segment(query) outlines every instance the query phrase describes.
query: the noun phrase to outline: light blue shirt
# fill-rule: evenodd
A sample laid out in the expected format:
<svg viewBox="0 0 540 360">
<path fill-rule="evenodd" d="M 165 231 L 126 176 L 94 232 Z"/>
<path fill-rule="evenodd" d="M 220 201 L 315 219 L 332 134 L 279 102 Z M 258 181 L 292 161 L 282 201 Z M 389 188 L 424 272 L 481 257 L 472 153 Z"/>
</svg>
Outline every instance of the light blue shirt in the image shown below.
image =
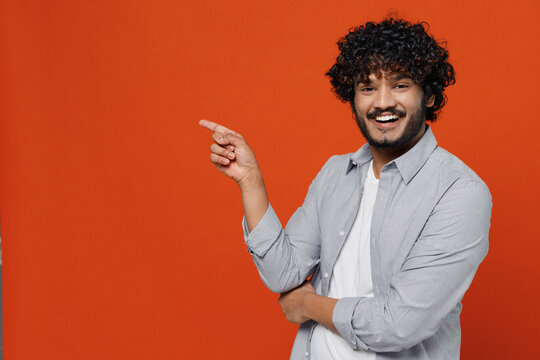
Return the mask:
<svg viewBox="0 0 540 360">
<path fill-rule="evenodd" d="M 377 352 L 377 359 L 459 359 L 461 300 L 469 286 L 479 265 L 487 253 L 492 201 L 487 185 L 459 159 L 438 146 L 431 130 L 428 126 L 425 134 L 416 145 L 403 155 L 385 165 L 381 170 L 377 195 L 372 218 L 370 247 L 372 279 L 375 297 L 353 297 L 339 299 L 333 311 L 333 322 L 342 337 L 355 349 L 367 349 Z M 372 157 L 368 143 L 354 153 L 332 156 L 319 172 L 311 184 L 303 204 L 292 216 L 284 230 L 271 205 L 255 228 L 249 233 L 244 216 L 243 222 L 244 234 L 248 249 L 266 286 L 275 293 L 285 292 L 298 286 L 313 274 L 312 283 L 318 293 L 327 297 L 333 266 L 357 215 L 367 171 Z M 300 326 L 291 355 L 292 360 L 309 359 L 310 340 L 315 322 L 309 321 Z"/>
</svg>

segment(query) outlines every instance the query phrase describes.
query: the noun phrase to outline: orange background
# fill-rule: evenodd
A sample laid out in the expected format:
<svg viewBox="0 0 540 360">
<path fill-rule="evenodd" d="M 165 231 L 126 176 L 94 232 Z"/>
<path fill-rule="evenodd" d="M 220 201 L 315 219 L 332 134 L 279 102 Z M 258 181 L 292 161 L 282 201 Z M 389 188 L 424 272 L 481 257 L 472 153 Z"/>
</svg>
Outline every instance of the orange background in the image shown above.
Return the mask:
<svg viewBox="0 0 540 360">
<path fill-rule="evenodd" d="M 277 303 L 277 296 L 263 286 L 242 240 L 240 194 L 235 183 L 217 171 L 209 161 L 210 133 L 196 124 L 201 117 L 220 122 L 244 134 L 258 156 L 272 203 L 284 224 L 303 200 L 309 183 L 330 155 L 354 151 L 365 143 L 346 105 L 336 100 L 324 75 L 337 56 L 336 41 L 352 26 L 384 17 L 390 9 L 413 21 L 427 20 L 436 39 L 446 39 L 458 82 L 447 90 L 449 102 L 433 129 L 441 146 L 461 158 L 485 180 L 492 192 L 494 204 L 489 252 L 465 298 L 462 316 L 462 358 L 471 359 L 534 358 L 537 354 L 539 308 L 538 149 L 540 124 L 537 114 L 539 84 L 538 0 L 488 1 L 274 1 L 62 1 L 4 0 L 1 6 L 1 65 L 0 192 L 4 298 L 4 347 L 6 359 L 288 359 L 297 326 L 287 323 Z"/>
</svg>

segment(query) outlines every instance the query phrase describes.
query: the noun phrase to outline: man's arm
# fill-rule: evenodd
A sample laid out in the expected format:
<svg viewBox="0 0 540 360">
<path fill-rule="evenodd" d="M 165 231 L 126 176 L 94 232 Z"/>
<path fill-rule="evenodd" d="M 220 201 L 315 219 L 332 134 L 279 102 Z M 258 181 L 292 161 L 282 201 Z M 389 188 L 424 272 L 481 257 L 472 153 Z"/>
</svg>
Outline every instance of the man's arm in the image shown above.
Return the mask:
<svg viewBox="0 0 540 360">
<path fill-rule="evenodd" d="M 283 294 L 279 297 L 279 303 L 287 320 L 296 324 L 300 324 L 308 320 L 313 320 L 338 334 L 338 332 L 333 323 L 332 316 L 337 299 L 318 295 L 309 281 L 307 281 L 300 286 Z"/>
<path fill-rule="evenodd" d="M 263 217 L 269 206 L 269 202 L 266 189 L 262 175 L 260 171 L 258 171 L 251 176 L 246 178 L 241 182 L 239 184 L 242 196 L 242 200 L 246 222 L 249 231 L 252 231 L 257 225 Z"/>
<path fill-rule="evenodd" d="M 438 330 L 441 322 L 460 301 L 471 282 L 478 266 L 487 253 L 491 208 L 491 197 L 485 185 L 474 182 L 468 182 L 451 188 L 436 207 L 402 267 L 393 277 L 387 290 L 384 294 L 374 297 L 344 298 L 338 300 L 317 295 L 302 288 L 296 289 L 280 298 L 280 304 L 287 317 L 301 322 L 311 319 L 320 323 L 332 331 L 337 331 L 355 349 L 359 348 L 382 352 L 397 351 L 411 347 L 431 336 Z"/>
<path fill-rule="evenodd" d="M 235 180 L 239 185 L 241 190 L 245 216 L 243 220 L 244 233 L 248 250 L 252 257 L 263 281 L 270 290 L 281 293 L 297 287 L 309 277 L 318 263 L 320 254 L 320 238 L 316 204 L 316 190 L 323 172 L 320 172 L 310 186 L 304 203 L 293 215 L 284 230 L 268 199 L 265 185 L 254 154 L 243 137 L 238 133 L 218 124 L 202 119 L 198 124 L 213 131 L 212 137 L 215 143 L 211 145 L 210 159 L 219 170 Z"/>
<path fill-rule="evenodd" d="M 263 217 L 268 208 L 269 204 L 267 193 L 262 174 L 259 167 L 254 153 L 251 149 L 242 135 L 219 124 L 206 120 L 200 120 L 198 125 L 213 131 L 212 138 L 215 142 L 211 146 L 210 161 L 223 173 L 237 182 L 241 190 L 244 210 L 248 228 L 252 231 Z"/>
</svg>

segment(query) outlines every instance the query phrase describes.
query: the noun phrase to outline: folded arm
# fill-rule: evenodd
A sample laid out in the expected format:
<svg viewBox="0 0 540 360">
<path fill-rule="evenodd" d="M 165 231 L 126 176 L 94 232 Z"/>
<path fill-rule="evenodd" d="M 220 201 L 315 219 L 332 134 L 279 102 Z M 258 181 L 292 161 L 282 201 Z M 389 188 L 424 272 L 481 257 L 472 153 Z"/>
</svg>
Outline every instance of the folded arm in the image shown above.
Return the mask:
<svg viewBox="0 0 540 360">
<path fill-rule="evenodd" d="M 313 320 L 338 333 L 355 349 L 366 349 L 383 352 L 398 351 L 414 346 L 435 333 L 443 320 L 457 305 L 470 285 L 478 266 L 487 253 L 491 208 L 491 197 L 484 184 L 469 182 L 450 189 L 436 207 L 399 272 L 394 275 L 386 292 L 382 296 L 334 299 L 303 291 L 294 290 L 280 299 L 280 303 L 287 317 L 298 320 Z M 292 304 L 298 304 L 295 308 Z"/>
</svg>

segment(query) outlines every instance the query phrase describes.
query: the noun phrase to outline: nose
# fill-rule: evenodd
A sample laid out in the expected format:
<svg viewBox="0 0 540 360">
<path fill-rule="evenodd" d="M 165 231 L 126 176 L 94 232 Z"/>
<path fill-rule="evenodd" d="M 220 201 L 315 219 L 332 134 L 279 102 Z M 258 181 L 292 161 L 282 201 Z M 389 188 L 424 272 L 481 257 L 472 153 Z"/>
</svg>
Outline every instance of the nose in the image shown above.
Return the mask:
<svg viewBox="0 0 540 360">
<path fill-rule="evenodd" d="M 378 109 L 383 110 L 394 107 L 396 106 L 396 102 L 391 91 L 392 90 L 385 87 L 381 87 L 376 93 L 376 97 L 375 97 L 373 106 Z"/>
</svg>

